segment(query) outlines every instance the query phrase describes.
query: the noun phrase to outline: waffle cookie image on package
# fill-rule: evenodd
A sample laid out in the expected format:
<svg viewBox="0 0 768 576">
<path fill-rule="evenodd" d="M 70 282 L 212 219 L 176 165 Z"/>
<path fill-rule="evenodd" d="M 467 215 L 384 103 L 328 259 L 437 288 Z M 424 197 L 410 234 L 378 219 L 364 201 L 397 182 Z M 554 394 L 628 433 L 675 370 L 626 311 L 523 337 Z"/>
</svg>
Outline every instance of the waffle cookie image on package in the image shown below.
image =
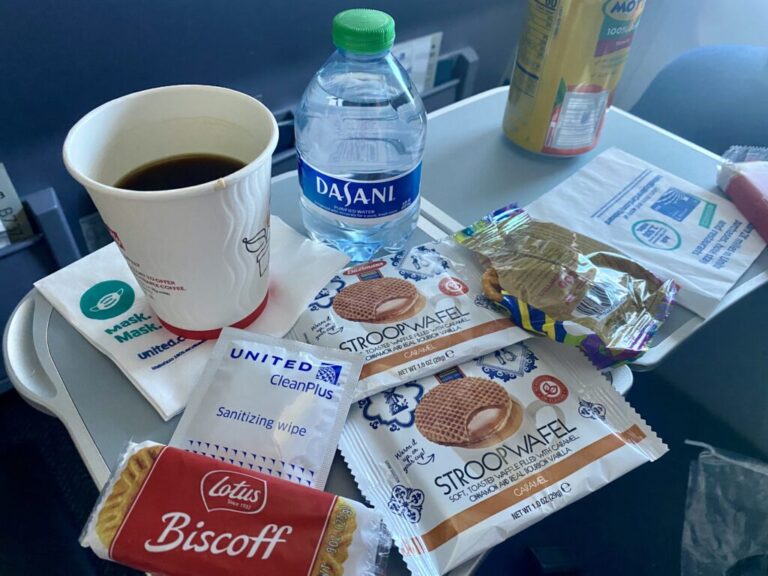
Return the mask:
<svg viewBox="0 0 768 576">
<path fill-rule="evenodd" d="M 369 322 L 373 323 L 390 322 L 411 317 L 420 311 L 425 306 L 425 298 L 418 291 L 413 283 L 397 278 L 376 278 L 371 280 L 347 286 L 339 292 L 333 302 L 333 309 L 342 319 L 358 322 Z"/>
<path fill-rule="evenodd" d="M 238 574 L 303 574 L 310 576 L 379 575 L 391 540 L 378 514 L 359 503 L 256 472 L 246 471 L 224 462 L 171 447 L 146 442 L 131 445 L 104 490 L 83 532 L 80 542 L 101 557 L 147 572 L 193 575 Z"/>
<path fill-rule="evenodd" d="M 501 431 L 516 426 L 520 425 L 522 410 L 520 405 L 511 398 L 503 386 L 485 378 L 465 377 L 443 383 L 430 390 L 422 399 L 415 411 L 415 424 L 421 434 L 434 443 L 449 446 L 475 447 Z"/>
<path fill-rule="evenodd" d="M 351 409 L 340 441 L 340 449 L 364 497 L 382 514 L 410 571 L 421 576 L 440 576 L 558 510 L 609 483 L 642 464 L 660 458 L 668 449 L 653 431 L 577 348 L 537 337 L 389 389 L 359 401 Z"/>
<path fill-rule="evenodd" d="M 356 395 L 359 399 L 404 381 L 434 373 L 446 367 L 498 349 L 526 338 L 528 333 L 514 325 L 505 309 L 489 299 L 483 292 L 481 281 L 483 269 L 468 250 L 447 238 L 443 241 L 429 243 L 348 268 L 336 276 L 308 305 L 289 335 L 292 339 L 358 354 L 364 358 Z"/>
</svg>

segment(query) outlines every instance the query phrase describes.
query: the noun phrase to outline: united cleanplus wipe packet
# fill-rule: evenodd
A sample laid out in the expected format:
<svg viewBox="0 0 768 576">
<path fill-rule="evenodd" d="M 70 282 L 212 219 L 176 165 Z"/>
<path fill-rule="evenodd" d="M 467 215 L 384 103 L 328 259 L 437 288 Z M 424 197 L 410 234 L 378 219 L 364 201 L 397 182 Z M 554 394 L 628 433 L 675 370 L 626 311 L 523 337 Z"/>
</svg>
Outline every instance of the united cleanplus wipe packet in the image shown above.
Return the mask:
<svg viewBox="0 0 768 576">
<path fill-rule="evenodd" d="M 336 449 L 339 436 L 353 398 L 362 361 L 360 356 L 347 352 L 226 328 L 222 332 L 169 445 L 244 468 L 319 489 L 324 487 Z"/>
<path fill-rule="evenodd" d="M 339 446 L 363 494 L 382 514 L 411 572 L 424 576 L 438 576 L 644 463 L 655 460 L 666 452 L 666 446 L 597 370 L 574 348 L 541 338 L 535 338 L 358 401 L 352 409 Z"/>
</svg>

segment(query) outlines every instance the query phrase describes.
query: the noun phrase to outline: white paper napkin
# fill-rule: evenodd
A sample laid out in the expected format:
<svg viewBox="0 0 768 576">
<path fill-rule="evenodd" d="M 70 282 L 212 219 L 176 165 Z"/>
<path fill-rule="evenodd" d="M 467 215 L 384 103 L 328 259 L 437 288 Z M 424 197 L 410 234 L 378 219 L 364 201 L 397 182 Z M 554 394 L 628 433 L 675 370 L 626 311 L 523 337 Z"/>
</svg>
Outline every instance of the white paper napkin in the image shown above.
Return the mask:
<svg viewBox="0 0 768 576">
<path fill-rule="evenodd" d="M 731 201 L 712 193 L 616 148 L 604 152 L 559 185 L 527 206 L 526 210 L 535 218 L 550 221 L 615 247 L 664 279 L 671 278 L 682 288 L 676 298 L 678 303 L 704 318 L 709 317 L 722 299 L 767 245 Z"/>
<path fill-rule="evenodd" d="M 182 410 L 210 355 L 215 341 L 192 341 L 176 336 L 161 325 L 118 249 L 113 243 L 36 282 L 35 286 L 59 313 L 96 347 L 116 364 L 166 421 Z M 286 334 L 312 299 L 349 260 L 344 254 L 309 239 L 292 229 L 279 218 L 272 215 L 271 228 L 269 300 L 265 312 L 246 330 L 279 337 Z"/>
</svg>

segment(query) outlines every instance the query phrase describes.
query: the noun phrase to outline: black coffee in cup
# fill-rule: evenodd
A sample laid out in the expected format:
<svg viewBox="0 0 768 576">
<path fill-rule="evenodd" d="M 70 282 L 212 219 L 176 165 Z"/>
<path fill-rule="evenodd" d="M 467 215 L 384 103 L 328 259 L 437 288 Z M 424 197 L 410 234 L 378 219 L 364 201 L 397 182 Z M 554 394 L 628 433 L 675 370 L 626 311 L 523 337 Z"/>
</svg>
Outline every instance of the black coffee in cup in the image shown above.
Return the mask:
<svg viewBox="0 0 768 576">
<path fill-rule="evenodd" d="M 169 190 L 193 186 L 217 180 L 231 174 L 244 167 L 245 163 L 237 159 L 225 156 L 212 154 L 185 154 L 157 160 L 141 166 L 133 170 L 118 180 L 114 187 L 128 190 L 145 191 Z"/>
<path fill-rule="evenodd" d="M 261 102 L 245 94 L 216 86 L 181 85 L 148 89 L 113 100 L 88 113 L 69 132 L 63 148 L 63 158 L 68 170 L 87 190 L 153 310 L 153 317 L 175 334 L 191 340 L 216 339 L 224 326 L 246 327 L 267 307 L 271 164 L 279 133 L 275 118 Z M 250 244 L 251 238 L 259 240 L 258 247 Z M 234 285 L 235 292 L 223 290 Z"/>
</svg>

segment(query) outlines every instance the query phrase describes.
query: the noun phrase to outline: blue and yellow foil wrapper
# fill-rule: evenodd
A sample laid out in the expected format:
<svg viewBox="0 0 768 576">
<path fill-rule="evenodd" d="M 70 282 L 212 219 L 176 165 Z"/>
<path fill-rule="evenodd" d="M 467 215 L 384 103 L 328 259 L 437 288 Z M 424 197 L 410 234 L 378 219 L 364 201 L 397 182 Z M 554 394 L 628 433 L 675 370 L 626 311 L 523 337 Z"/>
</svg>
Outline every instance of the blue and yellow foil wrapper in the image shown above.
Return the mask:
<svg viewBox="0 0 768 576">
<path fill-rule="evenodd" d="M 533 333 L 567 344 L 580 347 L 597 368 L 601 369 L 636 360 L 648 349 L 650 340 L 668 316 L 678 288 L 672 280 L 662 280 L 636 262 L 610 246 L 552 223 L 534 220 L 522 209 L 507 207 L 498 210 L 456 234 L 453 239 L 474 253 L 486 267 L 482 282 L 486 296 L 505 308 L 517 325 Z"/>
</svg>

